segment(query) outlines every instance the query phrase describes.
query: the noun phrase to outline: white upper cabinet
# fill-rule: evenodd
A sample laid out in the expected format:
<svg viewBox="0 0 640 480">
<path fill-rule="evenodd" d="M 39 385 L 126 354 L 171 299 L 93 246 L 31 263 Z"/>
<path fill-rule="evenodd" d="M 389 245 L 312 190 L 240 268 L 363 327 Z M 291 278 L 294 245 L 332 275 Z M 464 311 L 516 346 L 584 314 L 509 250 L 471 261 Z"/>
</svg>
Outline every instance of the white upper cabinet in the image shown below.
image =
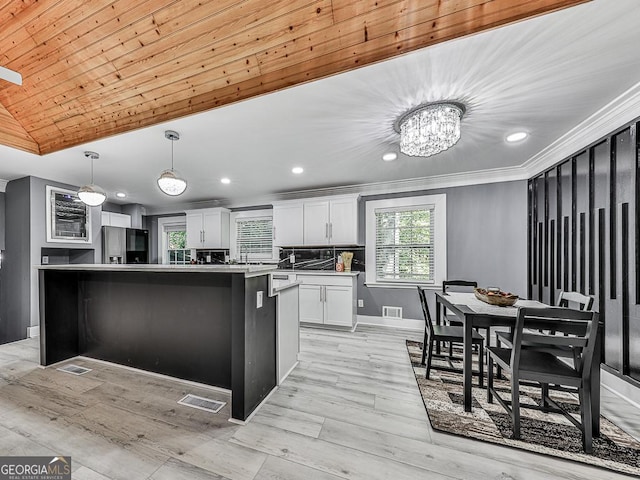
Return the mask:
<svg viewBox="0 0 640 480">
<path fill-rule="evenodd" d="M 324 200 L 320 201 L 304 201 L 304 245 L 327 245 L 330 243 L 329 228 L 330 219 L 329 214 L 329 201 Z"/>
<path fill-rule="evenodd" d="M 131 228 L 131 216 L 127 214 L 123 214 L 119 213 L 102 211 L 101 214 L 102 222 L 102 226 L 111 226 L 120 227 Z"/>
<path fill-rule="evenodd" d="M 329 205 L 329 237 L 331 245 L 352 245 L 358 243 L 358 206 L 357 197 L 344 197 L 330 200 Z"/>
<path fill-rule="evenodd" d="M 358 245 L 358 195 L 344 195 L 331 197 L 313 198 L 296 201 L 289 201 L 274 203 L 274 245 L 285 246 Z"/>
<path fill-rule="evenodd" d="M 303 244 L 303 202 L 284 202 L 280 204 L 274 204 L 273 209 L 273 244 L 276 246 L 291 246 Z"/>
<path fill-rule="evenodd" d="M 211 208 L 186 211 L 186 237 L 187 248 L 199 249 L 212 248 L 229 248 L 229 210 L 222 208 Z"/>
</svg>

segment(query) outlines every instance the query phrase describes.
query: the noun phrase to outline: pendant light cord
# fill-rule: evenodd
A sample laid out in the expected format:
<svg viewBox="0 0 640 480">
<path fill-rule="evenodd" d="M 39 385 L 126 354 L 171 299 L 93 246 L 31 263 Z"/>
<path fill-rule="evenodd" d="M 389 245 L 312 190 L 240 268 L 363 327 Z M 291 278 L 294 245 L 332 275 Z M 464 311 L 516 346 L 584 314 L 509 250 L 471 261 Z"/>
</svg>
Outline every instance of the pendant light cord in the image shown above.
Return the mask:
<svg viewBox="0 0 640 480">
<path fill-rule="evenodd" d="M 171 167 L 171 171 L 174 171 L 174 141 L 175 141 L 172 137 L 171 139 L 171 146 L 172 144 L 171 151 L 171 160 L 172 162 Z"/>
</svg>

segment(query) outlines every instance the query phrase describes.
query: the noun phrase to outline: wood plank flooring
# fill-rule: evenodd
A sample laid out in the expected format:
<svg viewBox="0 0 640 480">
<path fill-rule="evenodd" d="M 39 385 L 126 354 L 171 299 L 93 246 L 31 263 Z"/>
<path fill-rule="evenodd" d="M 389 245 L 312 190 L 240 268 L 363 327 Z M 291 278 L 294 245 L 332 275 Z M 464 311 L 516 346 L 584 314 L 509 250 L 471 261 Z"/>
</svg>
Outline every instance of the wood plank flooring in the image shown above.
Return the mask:
<svg viewBox="0 0 640 480">
<path fill-rule="evenodd" d="M 229 404 L 216 415 L 176 404 L 186 392 L 229 402 L 228 394 L 89 360 L 75 359 L 73 363 L 94 369 L 81 377 L 38 367 L 38 340 L 32 339 L 0 346 L 0 455 L 72 455 L 73 480 L 138 479 L 163 480 L 283 480 L 463 479 L 612 479 L 628 477 L 574 463 L 435 432 L 431 428 L 409 364 L 404 342 L 406 338 L 420 339 L 416 332 L 360 326 L 354 333 L 306 328 L 302 330 L 300 364 L 247 425 L 241 426 L 228 422 Z"/>
</svg>

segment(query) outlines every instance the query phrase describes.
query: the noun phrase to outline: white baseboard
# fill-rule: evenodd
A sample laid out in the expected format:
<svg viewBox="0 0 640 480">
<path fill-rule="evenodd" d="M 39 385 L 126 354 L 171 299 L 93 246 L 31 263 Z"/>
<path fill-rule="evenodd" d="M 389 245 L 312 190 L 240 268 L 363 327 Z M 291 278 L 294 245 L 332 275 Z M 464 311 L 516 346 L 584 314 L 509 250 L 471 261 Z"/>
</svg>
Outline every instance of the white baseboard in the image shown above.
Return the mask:
<svg viewBox="0 0 640 480">
<path fill-rule="evenodd" d="M 425 327 L 424 320 L 406 319 L 401 319 L 387 318 L 380 316 L 358 315 L 357 318 L 357 324 L 362 325 L 371 325 L 380 326 L 410 330 L 413 330 L 423 332 Z"/>
<path fill-rule="evenodd" d="M 299 361 L 296 361 L 294 364 L 280 379 L 278 383 L 279 386 L 299 364 Z"/>
<path fill-rule="evenodd" d="M 40 328 L 39 326 L 30 326 L 32 327 L 27 327 L 27 338 L 32 338 L 37 337 L 39 336 Z"/>
</svg>

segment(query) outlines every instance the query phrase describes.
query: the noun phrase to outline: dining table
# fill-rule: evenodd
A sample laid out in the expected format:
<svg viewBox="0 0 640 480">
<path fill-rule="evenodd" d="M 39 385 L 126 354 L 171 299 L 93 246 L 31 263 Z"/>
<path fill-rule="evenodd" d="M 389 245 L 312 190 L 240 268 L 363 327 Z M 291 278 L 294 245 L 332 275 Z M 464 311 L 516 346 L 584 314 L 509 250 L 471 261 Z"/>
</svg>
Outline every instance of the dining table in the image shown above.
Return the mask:
<svg viewBox="0 0 640 480">
<path fill-rule="evenodd" d="M 435 324 L 442 325 L 442 311 L 445 309 L 454 314 L 463 326 L 463 393 L 464 411 L 472 412 L 472 332 L 475 327 L 485 329 L 489 332 L 492 327 L 514 327 L 517 313 L 519 307 L 531 307 L 538 308 L 550 306 L 535 300 L 518 299 L 513 306 L 499 306 L 486 303 L 477 298 L 474 293 L 464 292 L 435 292 L 436 307 Z M 591 375 L 592 387 L 592 403 L 593 435 L 599 436 L 600 400 L 600 383 L 601 335 L 597 334 Z M 490 337 L 485 340 L 489 346 Z"/>
</svg>

